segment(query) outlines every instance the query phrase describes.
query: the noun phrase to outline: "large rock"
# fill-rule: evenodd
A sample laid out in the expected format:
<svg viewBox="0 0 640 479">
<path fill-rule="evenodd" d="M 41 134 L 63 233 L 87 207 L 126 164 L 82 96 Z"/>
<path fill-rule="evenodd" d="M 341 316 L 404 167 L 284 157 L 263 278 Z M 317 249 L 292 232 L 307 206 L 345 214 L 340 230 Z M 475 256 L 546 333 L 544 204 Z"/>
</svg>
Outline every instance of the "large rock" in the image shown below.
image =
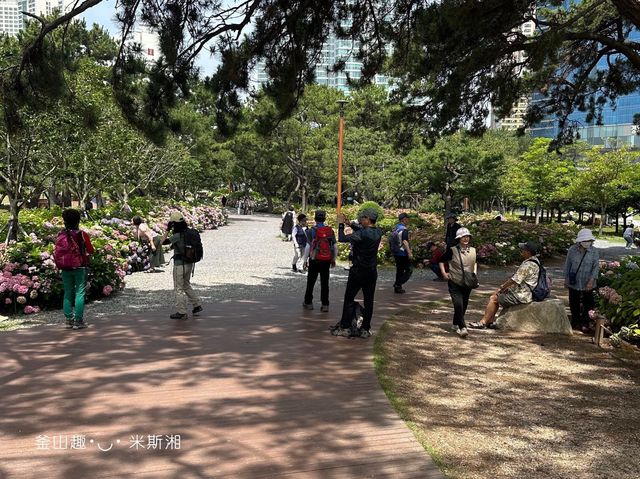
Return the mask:
<svg viewBox="0 0 640 479">
<path fill-rule="evenodd" d="M 572 329 L 562 301 L 557 299 L 549 299 L 542 302 L 534 302 L 529 304 L 513 306 L 505 309 L 496 320 L 496 326 L 501 329 L 507 329 L 527 332 L 542 333 L 550 333 L 572 335 Z"/>
</svg>

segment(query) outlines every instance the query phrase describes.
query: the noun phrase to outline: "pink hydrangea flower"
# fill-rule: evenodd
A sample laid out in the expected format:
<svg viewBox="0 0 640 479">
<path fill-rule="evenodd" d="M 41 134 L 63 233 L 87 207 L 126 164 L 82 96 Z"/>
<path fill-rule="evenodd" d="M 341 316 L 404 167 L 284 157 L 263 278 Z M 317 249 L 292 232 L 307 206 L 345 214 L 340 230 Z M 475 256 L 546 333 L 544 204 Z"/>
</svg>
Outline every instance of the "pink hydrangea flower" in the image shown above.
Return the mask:
<svg viewBox="0 0 640 479">
<path fill-rule="evenodd" d="M 12 299 L 10 298 L 5 298 L 5 304 L 10 305 L 8 304 L 12 304 Z"/>
<path fill-rule="evenodd" d="M 103 289 L 103 293 L 105 296 L 109 296 L 113 291 L 113 287 L 110 285 L 105 285 Z"/>
</svg>

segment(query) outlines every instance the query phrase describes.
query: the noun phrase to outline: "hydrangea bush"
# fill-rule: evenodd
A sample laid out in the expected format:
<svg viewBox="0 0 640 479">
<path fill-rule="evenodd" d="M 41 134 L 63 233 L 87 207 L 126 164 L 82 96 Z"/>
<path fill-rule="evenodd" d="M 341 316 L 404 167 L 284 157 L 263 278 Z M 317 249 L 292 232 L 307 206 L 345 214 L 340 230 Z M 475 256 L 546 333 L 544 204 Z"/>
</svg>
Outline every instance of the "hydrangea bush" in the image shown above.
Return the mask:
<svg viewBox="0 0 640 479">
<path fill-rule="evenodd" d="M 53 247 L 58 233 L 63 227 L 60 208 L 28 210 L 21 213 L 22 225 L 29 235 L 19 241 L 0 245 L 0 307 L 5 314 L 16 313 L 30 314 L 39 312 L 43 308 L 54 307 L 59 308 L 62 303 L 63 287 L 60 273 L 53 260 Z M 81 223 L 81 228 L 88 232 L 96 251 L 91 257 L 88 280 L 88 298 L 93 299 L 108 296 L 124 288 L 126 275 L 147 270 L 150 266 L 148 246 L 137 241 L 130 218 L 135 215 L 135 210 L 125 218 L 113 217 L 101 210 L 93 210 L 92 214 L 93 220 L 86 220 Z M 220 209 L 211 206 L 163 205 L 143 216 L 150 226 L 159 233 L 163 233 L 170 213 L 176 209 L 180 210 L 189 224 L 201 231 L 217 228 L 226 223 L 226 218 Z"/>
<path fill-rule="evenodd" d="M 625 259 L 620 262 L 611 262 L 601 261 L 598 283 L 596 314 L 602 314 L 606 319 L 615 332 L 626 330 L 629 339 L 640 343 L 640 332 L 638 324 L 640 320 L 640 257 L 634 256 Z"/>
</svg>

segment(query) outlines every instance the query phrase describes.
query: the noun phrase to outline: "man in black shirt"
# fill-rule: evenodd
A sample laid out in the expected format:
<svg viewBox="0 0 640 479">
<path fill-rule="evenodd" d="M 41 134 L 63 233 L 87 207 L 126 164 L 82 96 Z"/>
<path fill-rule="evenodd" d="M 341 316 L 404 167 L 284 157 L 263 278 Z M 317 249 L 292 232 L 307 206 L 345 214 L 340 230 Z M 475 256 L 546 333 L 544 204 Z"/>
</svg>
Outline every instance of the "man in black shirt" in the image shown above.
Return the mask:
<svg viewBox="0 0 640 479">
<path fill-rule="evenodd" d="M 377 279 L 377 256 L 382 235 L 382 231 L 375 226 L 377 219 L 377 212 L 372 209 L 366 209 L 359 213 L 358 223 L 350 223 L 344 215 L 339 216 L 339 224 L 338 238 L 340 242 L 351 242 L 353 254 L 353 264 L 350 269 L 344 299 L 343 311 L 340 324 L 331 331 L 334 336 L 343 336 L 347 337 L 351 335 L 351 325 L 355 304 L 355 297 L 362 288 L 364 300 L 363 322 L 358 332 L 359 337 L 367 338 L 371 336 L 370 332 L 375 290 Z M 353 230 L 352 234 L 346 235 L 344 231 L 345 225 L 350 225 Z"/>
<path fill-rule="evenodd" d="M 447 221 L 446 230 L 445 241 L 448 248 L 458 245 L 458 240 L 456 240 L 456 233 L 462 226 L 457 222 L 457 218 L 455 214 L 451 213 L 447 215 L 446 220 Z"/>
</svg>

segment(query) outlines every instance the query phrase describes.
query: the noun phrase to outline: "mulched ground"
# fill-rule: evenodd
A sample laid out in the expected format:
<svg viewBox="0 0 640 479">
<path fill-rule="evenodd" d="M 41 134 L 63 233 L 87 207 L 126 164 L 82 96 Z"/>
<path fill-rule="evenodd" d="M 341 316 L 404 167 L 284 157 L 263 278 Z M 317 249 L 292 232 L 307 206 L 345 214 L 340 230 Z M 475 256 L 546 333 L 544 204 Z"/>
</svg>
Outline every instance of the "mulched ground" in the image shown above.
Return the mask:
<svg viewBox="0 0 640 479">
<path fill-rule="evenodd" d="M 450 330 L 452 314 L 450 303 L 443 302 L 411 309 L 388 322 L 378 338 L 378 351 L 385 359 L 380 371 L 400 402 L 403 415 L 417 426 L 424 442 L 435 450 L 451 477 L 475 479 L 498 478 L 622 478 L 640 477 L 640 456 L 636 453 L 640 441 L 640 363 L 637 352 L 623 360 L 616 351 L 596 348 L 591 342 L 591 338 L 580 333 L 569 337 L 488 330 L 472 331 L 467 339 L 460 339 Z M 474 291 L 466 321 L 479 319 L 489 294 L 488 289 L 483 292 Z"/>
</svg>

